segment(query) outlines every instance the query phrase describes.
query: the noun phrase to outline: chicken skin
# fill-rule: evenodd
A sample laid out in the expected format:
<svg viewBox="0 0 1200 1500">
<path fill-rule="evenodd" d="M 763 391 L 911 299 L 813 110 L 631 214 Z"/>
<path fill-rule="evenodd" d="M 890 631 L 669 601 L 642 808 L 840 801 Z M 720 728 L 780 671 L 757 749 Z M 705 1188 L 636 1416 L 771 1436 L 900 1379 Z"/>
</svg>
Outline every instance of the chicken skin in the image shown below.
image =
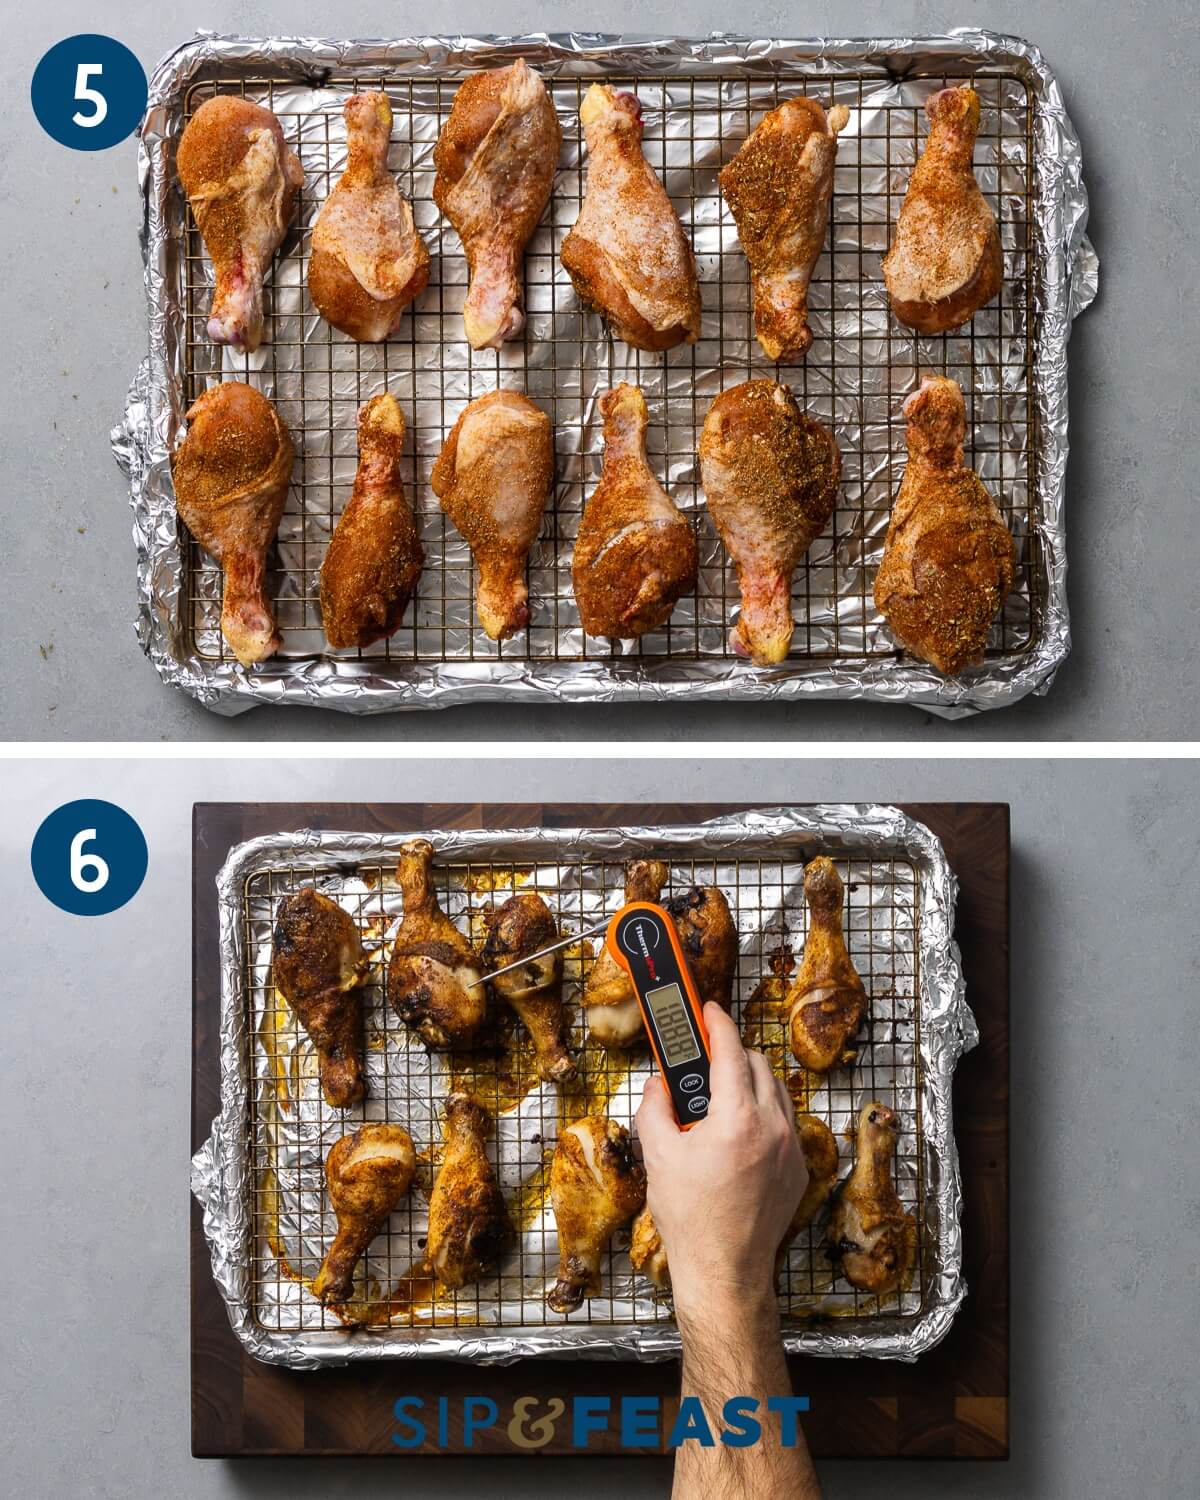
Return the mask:
<svg viewBox="0 0 1200 1500">
<path fill-rule="evenodd" d="M 874 587 L 874 601 L 899 642 L 943 673 L 951 676 L 983 661 L 990 628 L 1012 588 L 1015 574 L 1015 547 L 1004 520 L 981 481 L 964 463 L 965 409 L 961 391 L 955 380 L 928 376 L 905 403 L 908 460 L 893 510 Z"/>
<path fill-rule="evenodd" d="M 353 94 L 343 107 L 347 131 L 347 167 L 320 211 L 313 229 L 307 285 L 314 304 L 326 322 L 360 342 L 380 342 L 396 330 L 405 308 L 427 287 L 431 258 L 415 228 L 412 210 L 386 166 L 393 114 L 386 95 L 380 92 Z"/>
<path fill-rule="evenodd" d="M 601 1255 L 616 1231 L 629 1222 L 645 1203 L 645 1173 L 634 1157 L 630 1136 L 625 1128 L 605 1116 L 592 1115 L 575 1122 L 560 1133 L 550 1171 L 551 1200 L 557 1227 L 561 1261 L 556 1282 L 546 1299 L 551 1311 L 566 1314 L 578 1307 L 585 1297 L 599 1293 Z"/>
<path fill-rule="evenodd" d="M 721 192 L 732 213 L 750 266 L 757 340 L 768 359 L 783 363 L 797 363 L 811 345 L 813 335 L 808 323 L 807 294 L 813 270 L 824 246 L 831 203 L 838 134 L 849 121 L 849 110 L 839 105 L 826 112 L 817 100 L 793 98 L 767 114 L 720 174 Z"/>
<path fill-rule="evenodd" d="M 351 1298 L 354 1272 L 361 1257 L 410 1188 L 416 1172 L 416 1154 L 408 1131 L 388 1123 L 369 1123 L 335 1142 L 326 1160 L 326 1182 L 338 1224 L 337 1233 L 312 1285 L 313 1294 L 323 1303 L 344 1303 Z"/>
<path fill-rule="evenodd" d="M 539 1077 L 546 1082 L 564 1084 L 576 1077 L 577 1067 L 566 1047 L 566 1016 L 562 999 L 564 954 L 560 948 L 492 981 L 494 992 L 516 1012 L 534 1043 Z M 483 958 L 489 970 L 505 967 L 558 941 L 560 933 L 546 902 L 536 892 L 519 892 L 486 916 L 488 931 Z"/>
<path fill-rule="evenodd" d="M 522 393 L 498 389 L 471 402 L 459 416 L 436 461 L 431 482 L 443 508 L 470 546 L 479 574 L 476 596 L 478 618 L 489 639 L 507 639 L 529 622 L 528 591 L 525 575 L 528 554 L 536 539 L 554 480 L 554 438 L 549 416 Z"/>
<path fill-rule="evenodd" d="M 466 336 L 473 349 L 499 348 L 503 341 L 517 337 L 524 327 L 523 296 L 518 274 L 525 247 L 543 213 L 553 185 L 561 144 L 561 128 L 541 77 L 520 58 L 510 66 L 468 77 L 460 87 L 435 149 L 434 201 L 460 235 L 468 263 L 470 283 L 463 311 Z"/>
<path fill-rule="evenodd" d="M 171 463 L 178 514 L 199 544 L 220 563 L 223 571 L 222 635 L 239 662 L 246 668 L 271 657 L 282 643 L 266 588 L 266 555 L 275 538 L 286 500 L 294 458 L 293 442 L 272 402 L 252 387 L 234 380 L 207 389 L 186 413 L 189 428 Z"/>
<path fill-rule="evenodd" d="M 742 609 L 730 640 L 733 651 L 760 666 L 776 664 L 786 659 L 794 629 L 791 601 L 792 578 L 799 562 L 833 515 L 841 472 L 840 452 L 834 438 L 821 424 L 801 413 L 790 390 L 770 380 L 752 380 L 728 389 L 715 399 L 704 422 L 699 450 L 706 504 L 737 570 Z"/>
<path fill-rule="evenodd" d="M 672 918 L 702 1005 L 712 1000 L 728 1012 L 732 1003 L 732 992 L 738 957 L 738 934 L 724 894 L 717 886 L 693 886 L 663 903 Z"/>
<path fill-rule="evenodd" d="M 367 1090 L 362 1064 L 363 1038 L 363 1006 L 360 988 L 368 970 L 356 922 L 339 904 L 311 887 L 306 887 L 280 904 L 273 934 L 273 980 L 317 1050 L 321 1090 L 328 1105 L 342 1110 L 362 1100 Z"/>
<path fill-rule="evenodd" d="M 215 288 L 207 329 L 210 340 L 252 353 L 260 346 L 263 330 L 263 278 L 288 229 L 297 192 L 305 184 L 301 162 L 287 144 L 277 118 L 268 110 L 237 95 L 219 95 L 203 102 L 185 128 L 177 152 L 177 170 L 214 270 Z"/>
<path fill-rule="evenodd" d="M 572 567 L 574 589 L 584 629 L 589 636 L 617 639 L 636 638 L 665 624 L 680 597 L 696 590 L 698 569 L 698 551 L 694 530 L 650 471 L 645 450 L 648 411 L 640 388 L 622 383 L 601 399 L 605 446 L 601 479 L 581 518 Z"/>
<path fill-rule="evenodd" d="M 585 1018 L 591 1037 L 607 1048 L 619 1049 L 635 1045 L 645 1034 L 634 987 L 627 973 L 603 946 L 589 973 L 584 989 Z M 626 903 L 638 901 L 658 902 L 669 877 L 668 865 L 658 860 L 635 859 L 629 862 L 625 870 L 624 898 Z"/>
<path fill-rule="evenodd" d="M 895 238 L 882 266 L 892 310 L 901 322 L 923 334 L 936 334 L 963 325 L 999 292 L 1003 271 L 1002 249 L 995 217 L 974 176 L 973 158 L 980 117 L 980 100 L 973 88 L 961 87 L 941 90 L 926 101 L 930 130 L 924 149 L 916 163 L 898 219 Z"/>
<path fill-rule="evenodd" d="M 395 397 L 383 392 L 362 405 L 358 419 L 359 462 L 351 497 L 332 536 L 321 572 L 321 610 L 326 636 L 334 648 L 363 648 L 392 634 L 398 627 L 420 577 L 424 556 L 414 516 L 405 495 L 400 466 L 406 423 Z"/>
<path fill-rule="evenodd" d="M 589 88 L 579 113 L 589 157 L 586 186 L 578 219 L 563 243 L 560 258 L 582 301 L 605 317 L 614 335 L 635 348 L 658 352 L 698 339 L 701 325 L 701 307 L 693 252 L 665 189 L 643 155 L 641 105 L 634 95 L 597 83 Z"/>
<path fill-rule="evenodd" d="M 418 1034 L 430 1049 L 466 1046 L 473 1041 L 485 1017 L 487 992 L 481 961 L 472 946 L 440 909 L 429 873 L 435 851 L 427 840 L 417 839 L 404 844 L 397 874 L 403 897 L 403 915 L 389 963 L 387 986 L 389 1002 L 399 1019 Z"/>
<path fill-rule="evenodd" d="M 791 1050 L 797 1061 L 810 1071 L 823 1074 L 839 1066 L 853 1064 L 858 1052 L 856 1038 L 867 1008 L 866 989 L 849 956 L 843 936 L 843 884 L 832 860 L 822 855 L 808 862 L 804 875 L 804 892 L 809 911 L 809 926 L 801 963 L 787 993 Z"/>
<path fill-rule="evenodd" d="M 877 1296 L 909 1288 L 916 1260 L 916 1221 L 904 1209 L 893 1184 L 892 1167 L 900 1126 L 897 1114 L 876 1100 L 863 1105 L 858 1121 L 855 1164 L 848 1178 L 836 1189 L 826 1237 L 828 1255 L 846 1279 L 859 1290 Z"/>
<path fill-rule="evenodd" d="M 445 1105 L 446 1135 L 444 1160 L 432 1190 L 429 1206 L 428 1259 L 436 1278 L 445 1288 L 456 1289 L 478 1278 L 483 1270 L 496 1262 L 514 1240 L 513 1228 L 496 1176 L 484 1146 L 492 1124 L 487 1110 L 468 1093 L 451 1093 Z"/>
</svg>

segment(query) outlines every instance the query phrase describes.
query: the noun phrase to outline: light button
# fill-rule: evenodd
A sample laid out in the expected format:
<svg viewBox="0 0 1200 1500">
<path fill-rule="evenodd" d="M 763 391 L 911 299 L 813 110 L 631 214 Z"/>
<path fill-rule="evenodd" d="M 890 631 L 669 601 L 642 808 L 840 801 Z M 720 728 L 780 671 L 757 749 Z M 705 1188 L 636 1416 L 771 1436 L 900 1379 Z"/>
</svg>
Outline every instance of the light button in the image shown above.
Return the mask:
<svg viewBox="0 0 1200 1500">
<path fill-rule="evenodd" d="M 701 1087 L 703 1083 L 703 1079 L 701 1075 L 697 1073 L 689 1073 L 679 1080 L 679 1087 L 682 1091 L 690 1093 Z"/>
<path fill-rule="evenodd" d="M 709 1102 L 708 1096 L 703 1095 L 698 1095 L 687 1101 L 687 1106 L 690 1113 L 697 1115 L 706 1113 Z"/>
</svg>

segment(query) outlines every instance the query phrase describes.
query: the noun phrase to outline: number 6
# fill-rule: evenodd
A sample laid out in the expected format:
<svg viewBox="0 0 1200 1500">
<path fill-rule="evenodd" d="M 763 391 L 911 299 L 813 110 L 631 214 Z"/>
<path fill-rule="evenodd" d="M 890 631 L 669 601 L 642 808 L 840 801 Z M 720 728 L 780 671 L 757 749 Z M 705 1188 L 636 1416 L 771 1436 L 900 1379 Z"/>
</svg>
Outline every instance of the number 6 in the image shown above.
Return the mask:
<svg viewBox="0 0 1200 1500">
<path fill-rule="evenodd" d="M 77 68 L 75 91 L 74 97 L 77 101 L 90 103 L 93 107 L 93 112 L 87 116 L 77 110 L 72 117 L 72 123 L 83 128 L 92 128 L 102 123 L 108 112 L 107 100 L 99 91 L 88 86 L 90 77 L 99 77 L 102 72 L 102 65 L 80 63 Z"/>
<path fill-rule="evenodd" d="M 82 829 L 72 840 L 70 847 L 70 880 L 76 888 L 86 893 L 93 893 L 100 890 L 107 884 L 109 877 L 109 867 L 103 858 L 96 854 L 83 852 L 83 844 L 96 839 L 97 829 Z"/>
</svg>

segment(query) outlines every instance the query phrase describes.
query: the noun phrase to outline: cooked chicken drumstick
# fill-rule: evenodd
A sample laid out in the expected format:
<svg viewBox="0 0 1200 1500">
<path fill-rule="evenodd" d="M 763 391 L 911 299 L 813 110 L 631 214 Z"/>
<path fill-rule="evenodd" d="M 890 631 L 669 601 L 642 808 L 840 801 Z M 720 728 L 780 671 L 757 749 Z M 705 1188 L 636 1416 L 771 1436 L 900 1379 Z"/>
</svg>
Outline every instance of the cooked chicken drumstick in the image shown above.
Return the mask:
<svg viewBox="0 0 1200 1500">
<path fill-rule="evenodd" d="M 583 627 L 588 635 L 618 639 L 636 638 L 664 624 L 680 597 L 696 589 L 699 554 L 693 529 L 652 474 L 644 451 L 648 412 L 641 390 L 623 383 L 607 393 L 601 401 L 605 443 L 602 476 L 581 517 L 571 573 Z"/>
<path fill-rule="evenodd" d="M 645 1201 L 645 1173 L 634 1157 L 630 1136 L 624 1127 L 603 1116 L 587 1116 L 562 1130 L 550 1168 L 551 1201 L 556 1220 L 561 1260 L 556 1283 L 545 1300 L 552 1311 L 566 1314 L 577 1308 L 585 1297 L 600 1292 L 600 1256 L 616 1231 L 631 1220 Z"/>
<path fill-rule="evenodd" d="M 916 1258 L 916 1222 L 904 1209 L 893 1184 L 891 1165 L 897 1144 L 900 1123 L 897 1114 L 876 1100 L 862 1106 L 857 1129 L 856 1158 L 852 1171 L 835 1193 L 826 1236 L 828 1254 L 848 1281 L 859 1290 L 878 1296 L 909 1288 Z"/>
<path fill-rule="evenodd" d="M 471 76 L 462 83 L 434 151 L 436 177 L 432 197 L 460 235 L 468 262 L 470 284 L 463 312 L 466 335 L 473 349 L 499 347 L 504 340 L 518 337 L 524 325 L 519 269 L 524 250 L 549 200 L 561 145 L 561 128 L 541 77 L 520 58 L 509 67 Z"/>
<path fill-rule="evenodd" d="M 702 1005 L 713 1001 L 729 1012 L 738 956 L 738 936 L 726 898 L 718 887 L 695 885 L 663 903 L 672 918 Z"/>
<path fill-rule="evenodd" d="M 221 564 L 224 576 L 221 626 L 224 637 L 240 664 L 247 667 L 271 657 L 282 643 L 265 586 L 266 555 L 275 538 L 285 503 L 294 459 L 293 443 L 272 402 L 247 384 L 230 380 L 205 391 L 186 413 L 189 428 L 171 463 L 178 513 L 198 543 Z"/>
<path fill-rule="evenodd" d="M 394 396 L 384 392 L 365 403 L 358 415 L 359 462 L 350 499 L 335 529 L 322 567 L 320 585 L 322 617 L 327 638 L 334 648 L 365 647 L 392 634 L 398 627 L 420 577 L 424 556 L 414 517 L 404 492 L 400 464 L 406 422 Z"/>
<path fill-rule="evenodd" d="M 804 875 L 804 892 L 809 911 L 809 928 L 800 965 L 787 993 L 791 1049 L 798 1062 L 811 1071 L 823 1074 L 838 1066 L 852 1064 L 857 1056 L 856 1037 L 867 1008 L 866 990 L 850 958 L 843 936 L 843 884 L 832 860 L 821 855 L 808 863 Z"/>
<path fill-rule="evenodd" d="M 795 97 L 767 114 L 720 174 L 720 188 L 737 224 L 738 235 L 750 265 L 757 339 L 768 359 L 791 364 L 803 357 L 813 341 L 808 323 L 807 294 L 811 276 L 824 245 L 831 203 L 838 134 L 849 121 L 849 111 L 839 104 L 827 113 L 816 100 Z"/>
<path fill-rule="evenodd" d="M 326 1181 L 338 1224 L 337 1234 L 313 1282 L 313 1293 L 321 1303 L 344 1303 L 351 1298 L 354 1273 L 360 1258 L 411 1186 L 417 1166 L 413 1141 L 406 1130 L 388 1123 L 369 1123 L 335 1142 L 326 1160 Z"/>
<path fill-rule="evenodd" d="M 314 304 L 327 322 L 358 341 L 382 342 L 396 329 L 404 310 L 427 286 L 430 261 L 427 248 L 414 227 L 412 210 L 386 166 L 393 114 L 385 93 L 377 92 L 351 95 L 344 107 L 348 149 L 346 169 L 322 207 L 313 229 L 307 284 Z"/>
<path fill-rule="evenodd" d="M 801 413 L 790 390 L 770 380 L 751 380 L 722 392 L 714 401 L 705 420 L 699 451 L 707 507 L 736 568 L 742 599 L 740 615 L 731 640 L 733 651 L 761 666 L 785 660 L 794 630 L 791 602 L 792 578 L 799 561 L 833 515 L 841 471 L 840 453 L 834 438 L 821 424 Z"/>
<path fill-rule="evenodd" d="M 478 1278 L 482 1271 L 496 1261 L 513 1241 L 513 1228 L 496 1176 L 484 1146 L 491 1127 L 490 1115 L 477 1099 L 463 1092 L 451 1093 L 445 1105 L 446 1131 L 445 1157 L 430 1196 L 428 1230 L 428 1260 L 439 1283 L 452 1290 Z"/>
<path fill-rule="evenodd" d="M 203 102 L 185 128 L 176 153 L 178 173 L 214 269 L 215 287 L 207 329 L 210 340 L 252 353 L 260 345 L 263 328 L 263 277 L 290 223 L 296 193 L 305 181 L 302 165 L 286 143 L 278 120 L 269 110 L 236 95 L 219 95 Z"/>
<path fill-rule="evenodd" d="M 470 546 L 480 575 L 475 598 L 480 622 L 490 639 L 505 639 L 527 624 L 529 617 L 525 562 L 536 538 L 554 479 L 554 441 L 549 416 L 524 395 L 503 389 L 475 399 L 461 412 L 434 466 L 431 484 L 445 511 Z"/>
<path fill-rule="evenodd" d="M 486 1013 L 487 985 L 478 982 L 484 971 L 473 946 L 441 911 L 429 874 L 435 851 L 426 839 L 415 839 L 403 845 L 397 874 L 403 897 L 403 914 L 389 965 L 387 987 L 389 1001 L 400 1020 L 419 1034 L 429 1048 L 442 1048 L 467 1045 L 474 1039 Z"/>
<path fill-rule="evenodd" d="M 1014 584 L 1015 550 L 1011 535 L 984 485 L 964 463 L 965 407 L 958 383 L 943 377 L 926 377 L 920 388 L 905 401 L 908 459 L 893 511 L 874 588 L 874 601 L 900 643 L 948 676 L 983 661 L 989 630 Z"/>
<path fill-rule="evenodd" d="M 590 1036 L 608 1048 L 622 1048 L 634 1045 L 645 1033 L 634 988 L 628 974 L 613 958 L 606 947 L 602 947 L 589 973 L 584 989 L 585 1017 Z M 668 865 L 658 860 L 634 859 L 625 868 L 624 894 L 626 903 L 637 901 L 658 902 L 669 877 Z"/>
<path fill-rule="evenodd" d="M 699 338 L 701 309 L 693 252 L 666 191 L 643 155 L 641 107 L 636 97 L 603 84 L 592 84 L 579 111 L 589 156 L 586 185 L 579 216 L 562 245 L 561 259 L 582 301 L 602 314 L 616 336 L 635 347 L 656 352 Z"/>
<path fill-rule="evenodd" d="M 568 1053 L 566 1042 L 566 1017 L 562 1000 L 564 956 L 561 948 L 493 980 L 494 991 L 517 1013 L 535 1045 L 539 1078 L 550 1083 L 567 1083 L 577 1075 L 577 1065 Z M 535 953 L 560 939 L 559 929 L 543 898 L 534 892 L 519 892 L 486 916 L 488 935 L 484 950 L 484 961 L 490 971 L 519 961 L 523 956 Z"/>
<path fill-rule="evenodd" d="M 937 334 L 965 323 L 999 292 L 1003 271 L 1002 250 L 995 217 L 974 176 L 973 156 L 980 115 L 980 99 L 973 89 L 962 87 L 941 90 L 925 102 L 931 128 L 923 151 L 915 166 L 898 219 L 895 239 L 883 262 L 883 272 L 893 312 L 901 322 L 924 334 Z"/>
</svg>

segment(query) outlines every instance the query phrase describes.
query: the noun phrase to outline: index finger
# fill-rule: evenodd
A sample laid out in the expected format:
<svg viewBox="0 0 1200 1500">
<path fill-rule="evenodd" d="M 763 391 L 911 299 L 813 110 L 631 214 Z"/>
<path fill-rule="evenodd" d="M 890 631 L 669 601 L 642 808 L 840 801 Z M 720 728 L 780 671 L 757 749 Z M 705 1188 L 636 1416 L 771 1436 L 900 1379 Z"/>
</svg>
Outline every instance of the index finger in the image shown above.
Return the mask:
<svg viewBox="0 0 1200 1500">
<path fill-rule="evenodd" d="M 719 1004 L 710 1001 L 704 1006 L 703 1017 L 709 1040 L 711 1057 L 710 1081 L 713 1105 L 721 1109 L 728 1108 L 752 1097 L 753 1090 L 749 1062 L 735 1023 Z"/>
</svg>

